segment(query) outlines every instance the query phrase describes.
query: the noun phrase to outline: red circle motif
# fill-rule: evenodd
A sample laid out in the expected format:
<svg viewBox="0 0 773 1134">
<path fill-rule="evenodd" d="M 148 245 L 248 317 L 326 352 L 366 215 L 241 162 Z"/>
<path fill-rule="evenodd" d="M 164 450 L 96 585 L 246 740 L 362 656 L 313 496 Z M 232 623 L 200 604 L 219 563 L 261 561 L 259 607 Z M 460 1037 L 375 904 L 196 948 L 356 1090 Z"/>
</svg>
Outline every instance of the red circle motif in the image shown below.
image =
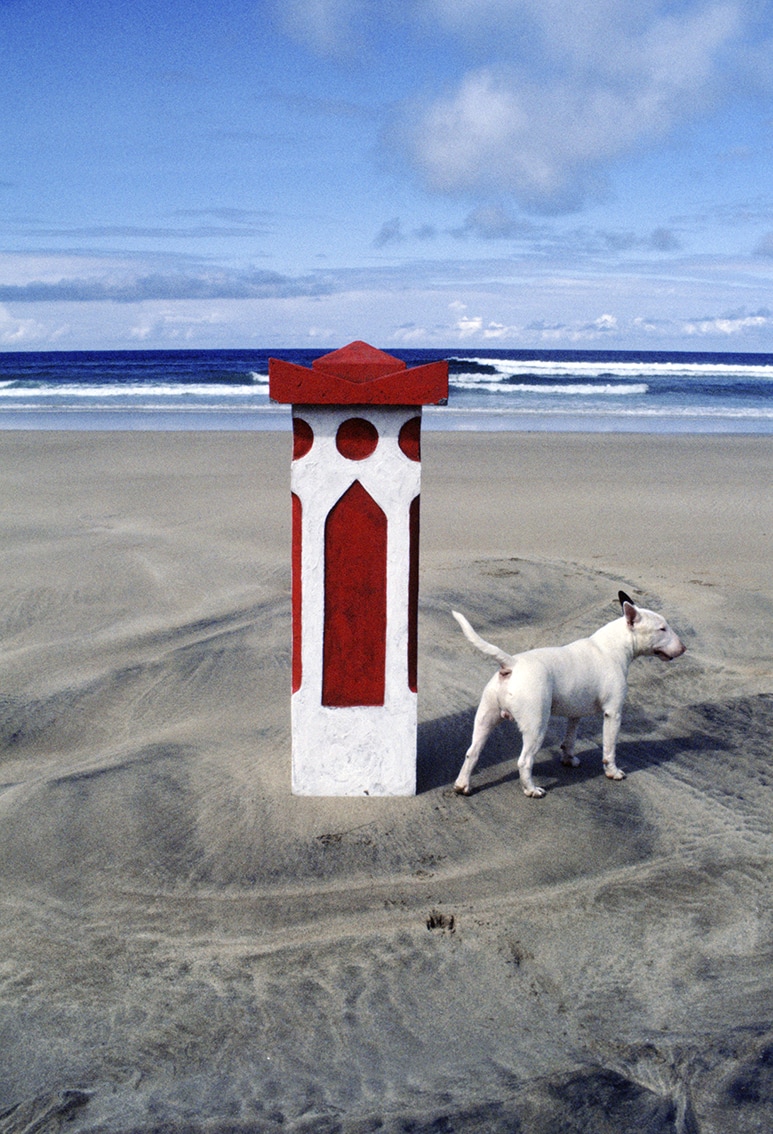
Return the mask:
<svg viewBox="0 0 773 1134">
<path fill-rule="evenodd" d="M 420 439 L 421 419 L 419 416 L 415 416 L 404 423 L 399 432 L 398 441 L 399 446 L 404 455 L 413 461 L 420 462 Z"/>
<path fill-rule="evenodd" d="M 313 431 L 310 425 L 303 419 L 299 417 L 293 417 L 293 460 L 298 460 L 307 454 L 312 447 L 314 439 Z"/>
<path fill-rule="evenodd" d="M 342 422 L 336 433 L 336 445 L 340 454 L 347 459 L 359 461 L 365 459 L 375 451 L 379 438 L 378 431 L 372 423 L 363 418 L 349 418 Z"/>
</svg>

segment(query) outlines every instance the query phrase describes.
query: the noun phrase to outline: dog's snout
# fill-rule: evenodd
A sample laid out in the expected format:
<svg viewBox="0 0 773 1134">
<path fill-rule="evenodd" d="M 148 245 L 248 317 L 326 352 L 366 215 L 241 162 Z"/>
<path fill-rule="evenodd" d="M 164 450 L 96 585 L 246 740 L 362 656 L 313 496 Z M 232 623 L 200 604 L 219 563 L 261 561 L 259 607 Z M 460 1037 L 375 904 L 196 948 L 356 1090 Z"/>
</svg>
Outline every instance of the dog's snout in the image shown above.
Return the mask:
<svg viewBox="0 0 773 1134">
<path fill-rule="evenodd" d="M 673 658 L 681 657 L 685 653 L 687 648 L 677 634 L 672 631 L 672 640 L 670 653 Z"/>
<path fill-rule="evenodd" d="M 687 651 L 687 647 L 683 644 L 681 640 L 675 637 L 674 642 L 667 647 L 658 649 L 654 651 L 655 655 L 665 661 L 670 661 L 682 656 Z"/>
</svg>

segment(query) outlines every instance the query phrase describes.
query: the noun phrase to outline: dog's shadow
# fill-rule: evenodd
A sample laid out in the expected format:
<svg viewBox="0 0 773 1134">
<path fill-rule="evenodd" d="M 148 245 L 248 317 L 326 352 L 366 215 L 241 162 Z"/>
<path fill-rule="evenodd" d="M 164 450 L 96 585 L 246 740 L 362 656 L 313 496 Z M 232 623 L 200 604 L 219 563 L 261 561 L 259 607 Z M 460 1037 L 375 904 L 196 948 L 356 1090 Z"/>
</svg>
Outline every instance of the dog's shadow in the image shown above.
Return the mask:
<svg viewBox="0 0 773 1134">
<path fill-rule="evenodd" d="M 417 761 L 417 792 L 421 793 L 451 786 L 459 772 L 472 735 L 475 712 L 473 708 L 420 724 L 418 730 Z M 589 721 L 584 734 L 581 726 L 578 753 L 582 763 L 576 769 L 561 765 L 559 747 L 563 734 L 564 722 L 553 718 L 533 771 L 539 783 L 548 779 L 551 792 L 603 775 L 601 756 L 601 726 L 598 720 L 595 736 Z M 618 764 L 629 774 L 672 762 L 687 751 L 729 751 L 732 746 L 717 736 L 701 730 L 675 737 L 660 738 L 649 735 L 642 739 L 619 739 L 617 746 Z M 517 761 L 521 746 L 520 734 L 514 723 L 502 721 L 488 738 L 472 780 L 473 794 L 519 780 Z M 633 718 L 627 731 L 650 732 L 645 723 Z M 502 766 L 509 765 L 498 775 L 489 770 Z"/>
</svg>

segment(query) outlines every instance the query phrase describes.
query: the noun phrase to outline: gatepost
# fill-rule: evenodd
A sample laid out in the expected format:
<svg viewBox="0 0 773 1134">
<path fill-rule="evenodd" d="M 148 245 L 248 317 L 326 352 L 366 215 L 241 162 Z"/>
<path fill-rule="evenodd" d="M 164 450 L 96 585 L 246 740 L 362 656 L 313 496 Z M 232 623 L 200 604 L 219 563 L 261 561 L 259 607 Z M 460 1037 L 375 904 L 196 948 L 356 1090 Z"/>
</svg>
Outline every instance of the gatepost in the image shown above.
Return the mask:
<svg viewBox="0 0 773 1134">
<path fill-rule="evenodd" d="M 311 369 L 275 358 L 269 361 L 270 396 L 277 402 L 293 404 L 292 510 L 292 791 L 301 795 L 412 795 L 416 787 L 417 683 L 417 636 L 421 406 L 448 400 L 448 365 L 443 361 L 408 369 L 404 362 L 360 341 L 314 360 Z"/>
</svg>

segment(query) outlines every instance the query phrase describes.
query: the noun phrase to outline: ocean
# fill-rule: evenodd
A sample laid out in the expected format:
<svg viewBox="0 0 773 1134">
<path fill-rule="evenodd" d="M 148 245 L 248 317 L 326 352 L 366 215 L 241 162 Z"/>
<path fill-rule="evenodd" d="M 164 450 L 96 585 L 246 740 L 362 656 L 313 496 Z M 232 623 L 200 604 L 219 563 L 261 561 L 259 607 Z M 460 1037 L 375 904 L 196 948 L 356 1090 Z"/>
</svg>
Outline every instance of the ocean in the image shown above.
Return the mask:
<svg viewBox="0 0 773 1134">
<path fill-rule="evenodd" d="M 693 433 L 773 433 L 773 354 L 602 351 L 514 350 L 388 350 L 412 367 L 440 359 L 449 359 L 450 389 L 448 406 L 425 408 L 424 428 L 440 430 L 498 430 Z M 241 430 L 290 429 L 289 408 L 273 404 L 268 397 L 268 358 L 274 356 L 309 366 L 324 350 L 220 350 L 32 352 L 0 353 L 0 429 Z"/>
</svg>

